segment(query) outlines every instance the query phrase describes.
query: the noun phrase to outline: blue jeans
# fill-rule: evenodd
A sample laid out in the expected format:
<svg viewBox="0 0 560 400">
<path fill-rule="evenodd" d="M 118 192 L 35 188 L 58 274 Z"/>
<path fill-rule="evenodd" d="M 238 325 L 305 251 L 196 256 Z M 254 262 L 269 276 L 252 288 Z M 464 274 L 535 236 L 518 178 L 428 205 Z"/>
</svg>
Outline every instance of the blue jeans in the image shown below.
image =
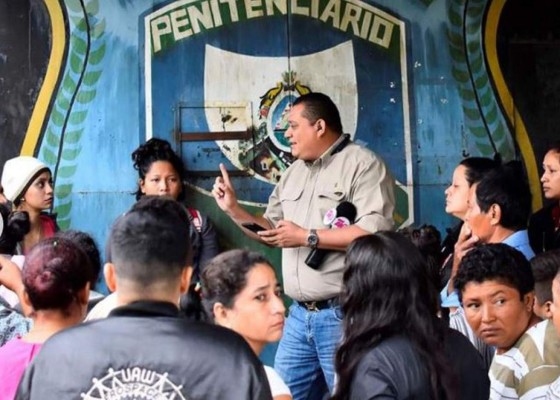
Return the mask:
<svg viewBox="0 0 560 400">
<path fill-rule="evenodd" d="M 283 334 L 278 347 L 276 354 L 274 367 L 290 389 L 294 400 L 309 400 L 322 399 L 325 391 L 316 386 L 318 382 L 326 382 L 328 391 L 332 393 L 334 384 L 334 357 L 337 346 L 341 340 L 342 330 L 342 314 L 339 306 L 328 308 L 318 311 L 309 311 L 295 302 L 290 307 Z"/>
</svg>

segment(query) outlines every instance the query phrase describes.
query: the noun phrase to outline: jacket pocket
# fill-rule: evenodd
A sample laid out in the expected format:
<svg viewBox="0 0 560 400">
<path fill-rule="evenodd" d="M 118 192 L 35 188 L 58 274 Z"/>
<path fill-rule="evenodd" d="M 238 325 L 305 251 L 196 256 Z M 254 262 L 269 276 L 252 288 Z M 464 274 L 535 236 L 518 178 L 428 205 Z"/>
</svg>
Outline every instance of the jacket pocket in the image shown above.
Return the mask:
<svg viewBox="0 0 560 400">
<path fill-rule="evenodd" d="M 303 188 L 290 188 L 290 190 L 285 190 L 281 193 L 280 198 L 281 203 L 284 216 L 284 219 L 295 221 L 298 217 L 298 208 L 302 209 L 301 208 L 300 200 L 302 196 L 303 192 Z"/>
</svg>

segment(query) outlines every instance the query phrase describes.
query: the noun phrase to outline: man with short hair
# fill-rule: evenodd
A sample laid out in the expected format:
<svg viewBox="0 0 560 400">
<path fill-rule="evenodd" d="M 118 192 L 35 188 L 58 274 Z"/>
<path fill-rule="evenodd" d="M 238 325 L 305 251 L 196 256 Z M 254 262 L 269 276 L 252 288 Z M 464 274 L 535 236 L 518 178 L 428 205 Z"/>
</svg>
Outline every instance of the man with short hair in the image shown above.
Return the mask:
<svg viewBox="0 0 560 400">
<path fill-rule="evenodd" d="M 470 228 L 472 235 L 477 237 L 480 243 L 505 243 L 515 248 L 523 253 L 527 259 L 531 259 L 535 254 L 529 243 L 527 228 L 529 217 L 531 213 L 531 195 L 529 186 L 520 163 L 516 161 L 507 164 L 490 172 L 477 184 L 472 186 L 469 201 L 466 221 Z"/>
<path fill-rule="evenodd" d="M 483 357 L 486 364 L 490 365 L 494 351 L 492 347 L 488 346 L 475 335 L 466 321 L 464 311 L 461 307 L 453 282 L 463 256 L 479 243 L 504 243 L 522 252 L 528 260 L 535 255 L 530 246 L 527 231 L 527 223 L 531 210 L 531 195 L 529 186 L 520 163 L 515 161 L 506 164 L 487 173 L 480 182 L 472 185 L 469 190 L 468 207 L 464 224 L 461 230 L 458 241 L 455 246 L 452 271 L 449 283 L 441 292 L 442 307 L 450 308 L 449 320 L 450 326 L 467 336 Z"/>
<path fill-rule="evenodd" d="M 529 186 L 520 163 L 515 161 L 506 164 L 487 173 L 480 182 L 472 185 L 469 192 L 468 209 L 465 218 L 465 223 L 455 248 L 452 272 L 450 282 L 441 293 L 444 306 L 453 308 L 459 306 L 458 298 L 453 286 L 453 280 L 462 257 L 478 243 L 504 243 L 522 252 L 528 260 L 534 257 L 534 253 L 529 243 L 527 225 L 531 210 L 531 195 Z"/>
<path fill-rule="evenodd" d="M 228 329 L 179 318 L 179 296 L 188 289 L 192 268 L 192 257 L 189 239 L 189 221 L 183 206 L 170 198 L 146 196 L 139 201 L 113 224 L 108 245 L 109 260 L 104 269 L 107 286 L 116 293 L 119 306 L 110 313 L 109 318 L 82 324 L 56 335 L 46 342 L 26 372 L 18 390 L 17 399 L 54 399 L 77 398 L 90 399 L 113 398 L 225 399 L 271 399 L 270 389 L 262 366 L 243 338 Z"/>
<path fill-rule="evenodd" d="M 455 286 L 459 292 L 466 319 L 476 335 L 488 345 L 496 348 L 496 353 L 492 361 L 489 374 L 491 384 L 490 399 L 532 399 L 543 398 L 549 386 L 560 374 L 560 341 L 550 320 L 542 321 L 533 313 L 534 293 L 534 280 L 529 262 L 521 252 L 503 243 L 481 245 L 474 248 L 463 257 L 455 281 Z"/>
<path fill-rule="evenodd" d="M 341 289 L 345 248 L 354 238 L 374 232 L 393 228 L 394 194 L 394 180 L 382 161 L 372 152 L 352 142 L 349 136 L 344 134 L 338 109 L 329 97 L 321 93 L 308 93 L 295 100 L 289 113 L 287 130 L 284 135 L 290 143 L 292 155 L 297 159 L 284 173 L 271 195 L 264 216 L 253 216 L 240 206 L 226 170 L 221 166 L 222 176 L 216 179 L 213 194 L 219 207 L 237 224 L 243 228 L 243 223 L 256 223 L 262 227 L 258 233 L 243 229 L 247 235 L 269 245 L 282 248 L 282 268 L 285 293 L 294 300 L 286 324 L 276 355 L 275 368 L 289 387 L 295 400 L 316 398 L 311 392 L 318 377 L 325 380 L 332 392 L 334 381 L 334 354 L 341 335 L 341 314 L 337 299 Z M 345 201 L 352 203 L 356 209 L 355 223 L 338 229 L 326 229 L 324 219 L 327 212 Z M 305 261 L 311 252 L 328 251 L 318 267 L 312 268 Z"/>
<path fill-rule="evenodd" d="M 552 319 L 552 311 L 553 295 L 552 291 L 553 281 L 557 274 L 558 269 L 560 266 L 560 249 L 555 249 L 538 254 L 530 261 L 535 281 L 535 301 L 533 309 L 535 314 L 542 319 Z"/>
</svg>

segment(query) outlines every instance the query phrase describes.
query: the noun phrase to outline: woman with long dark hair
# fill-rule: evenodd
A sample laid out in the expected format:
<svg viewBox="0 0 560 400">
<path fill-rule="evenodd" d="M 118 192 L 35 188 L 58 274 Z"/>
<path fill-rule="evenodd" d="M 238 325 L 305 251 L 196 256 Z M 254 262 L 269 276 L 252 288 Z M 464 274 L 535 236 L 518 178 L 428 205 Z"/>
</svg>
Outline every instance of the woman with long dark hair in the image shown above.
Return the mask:
<svg viewBox="0 0 560 400">
<path fill-rule="evenodd" d="M 543 160 L 543 172 L 541 180 L 544 197 L 550 202 L 531 216 L 528 228 L 530 242 L 533 250 L 538 254 L 550 250 L 560 248 L 560 141 L 549 146 Z"/>
<path fill-rule="evenodd" d="M 477 399 L 488 398 L 489 381 L 480 356 L 465 337 L 447 327 L 437 316 L 439 301 L 437 290 L 429 275 L 425 260 L 412 242 L 400 234 L 392 232 L 380 232 L 354 240 L 347 251 L 341 298 L 341 308 L 344 314 L 343 329 L 343 340 L 337 352 L 335 362 L 338 378 L 334 400 L 383 398 L 406 399 Z"/>
<path fill-rule="evenodd" d="M 498 166 L 499 162 L 489 158 L 479 157 L 470 157 L 462 160 L 454 170 L 451 183 L 445 191 L 445 212 L 461 220 L 460 222 L 452 228 L 448 230 L 448 234 L 444 239 L 442 243 L 441 256 L 443 259 L 440 274 L 441 283 L 440 290 L 447 286 L 452 274 L 453 258 L 454 247 L 458 240 L 466 215 L 468 207 L 468 200 L 470 188 L 481 180 L 485 174 Z M 458 303 L 452 306 L 457 307 Z"/>
</svg>

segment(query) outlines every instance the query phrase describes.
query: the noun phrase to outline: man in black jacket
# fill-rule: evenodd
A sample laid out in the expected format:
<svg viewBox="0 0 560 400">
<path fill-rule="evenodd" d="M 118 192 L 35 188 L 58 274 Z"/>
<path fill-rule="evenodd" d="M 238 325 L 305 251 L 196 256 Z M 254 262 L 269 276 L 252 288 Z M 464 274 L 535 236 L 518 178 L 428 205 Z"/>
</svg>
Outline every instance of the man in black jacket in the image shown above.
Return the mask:
<svg viewBox="0 0 560 400">
<path fill-rule="evenodd" d="M 180 318 L 178 309 L 179 297 L 188 287 L 192 271 L 188 219 L 182 206 L 174 200 L 158 197 L 145 197 L 133 206 L 131 210 L 117 220 L 113 226 L 108 246 L 111 261 L 105 267 L 105 276 L 109 289 L 117 290 L 118 307 L 105 319 L 83 324 L 54 335 L 43 347 L 26 372 L 20 384 L 16 399 L 126 399 L 271 399 L 270 390 L 262 365 L 242 338 L 230 330 Z"/>
</svg>

